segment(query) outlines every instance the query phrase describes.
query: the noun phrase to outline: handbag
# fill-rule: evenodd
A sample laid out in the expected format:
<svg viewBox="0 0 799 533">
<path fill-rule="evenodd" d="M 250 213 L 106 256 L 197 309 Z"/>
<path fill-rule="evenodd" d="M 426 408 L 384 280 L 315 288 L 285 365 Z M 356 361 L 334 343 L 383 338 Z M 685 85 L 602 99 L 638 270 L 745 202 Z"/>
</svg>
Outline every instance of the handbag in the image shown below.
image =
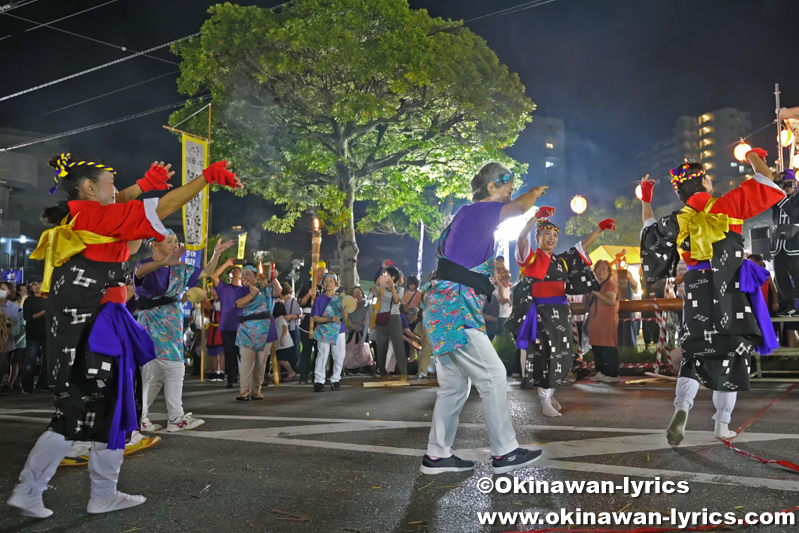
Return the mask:
<svg viewBox="0 0 799 533">
<path fill-rule="evenodd" d="M 390 324 L 390 320 L 391 312 L 384 312 L 376 314 L 375 324 L 378 326 L 387 326 Z"/>
<path fill-rule="evenodd" d="M 391 309 L 394 304 L 392 299 L 388 312 L 383 312 L 377 313 L 373 315 L 373 322 L 374 326 L 388 326 L 390 323 Z M 382 286 L 379 291 L 377 300 L 378 304 L 378 310 L 380 304 L 383 290 Z"/>
</svg>

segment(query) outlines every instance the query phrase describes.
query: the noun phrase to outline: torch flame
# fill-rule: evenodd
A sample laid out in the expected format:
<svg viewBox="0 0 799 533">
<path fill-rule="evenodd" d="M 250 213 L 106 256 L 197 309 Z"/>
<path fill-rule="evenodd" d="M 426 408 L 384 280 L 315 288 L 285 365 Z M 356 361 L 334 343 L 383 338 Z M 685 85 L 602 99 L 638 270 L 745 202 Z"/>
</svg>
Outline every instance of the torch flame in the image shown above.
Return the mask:
<svg viewBox="0 0 799 533">
<path fill-rule="evenodd" d="M 262 275 L 263 275 L 264 271 L 263 269 L 263 265 L 262 261 L 259 261 L 259 274 Z"/>
<path fill-rule="evenodd" d="M 314 218 L 313 221 L 314 231 L 318 231 L 319 229 L 319 220 L 318 218 Z"/>
</svg>

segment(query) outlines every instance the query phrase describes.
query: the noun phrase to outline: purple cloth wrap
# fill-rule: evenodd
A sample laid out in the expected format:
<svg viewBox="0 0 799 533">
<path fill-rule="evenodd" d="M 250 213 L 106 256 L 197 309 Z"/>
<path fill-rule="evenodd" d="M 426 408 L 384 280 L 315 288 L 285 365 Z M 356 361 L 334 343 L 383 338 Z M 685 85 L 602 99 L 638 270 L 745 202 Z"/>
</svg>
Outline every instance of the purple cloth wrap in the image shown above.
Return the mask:
<svg viewBox="0 0 799 533">
<path fill-rule="evenodd" d="M 118 374 L 117 389 L 117 401 L 108 439 L 108 449 L 125 449 L 127 433 L 139 429 L 139 421 L 137 416 L 134 389 L 134 378 L 137 365 L 142 366 L 156 358 L 154 344 L 146 329 L 133 318 L 123 303 L 106 303 L 102 307 L 92 328 L 88 342 L 89 350 L 107 356 L 117 358 Z"/>
<path fill-rule="evenodd" d="M 740 272 L 740 291 L 749 294 L 753 313 L 761 331 L 762 343 L 754 350 L 761 355 L 768 355 L 779 346 L 770 317 L 766 303 L 761 290 L 762 285 L 771 277 L 768 270 L 748 260 L 744 260 Z"/>
<path fill-rule="evenodd" d="M 752 305 L 752 311 L 762 335 L 762 343 L 754 350 L 761 355 L 767 355 L 780 346 L 774 332 L 765 300 L 761 291 L 761 287 L 770 276 L 769 271 L 748 260 L 743 260 L 739 275 L 739 285 L 741 291 L 750 295 L 750 301 Z M 703 261 L 693 265 L 688 265 L 688 270 L 711 269 L 710 261 Z"/>
<path fill-rule="evenodd" d="M 523 322 L 516 339 L 516 347 L 520 349 L 526 350 L 531 342 L 535 341 L 537 333 L 537 327 L 538 315 L 537 304 L 565 305 L 569 305 L 568 300 L 566 296 L 556 296 L 552 297 L 535 298 L 532 302 L 531 306 Z"/>
</svg>

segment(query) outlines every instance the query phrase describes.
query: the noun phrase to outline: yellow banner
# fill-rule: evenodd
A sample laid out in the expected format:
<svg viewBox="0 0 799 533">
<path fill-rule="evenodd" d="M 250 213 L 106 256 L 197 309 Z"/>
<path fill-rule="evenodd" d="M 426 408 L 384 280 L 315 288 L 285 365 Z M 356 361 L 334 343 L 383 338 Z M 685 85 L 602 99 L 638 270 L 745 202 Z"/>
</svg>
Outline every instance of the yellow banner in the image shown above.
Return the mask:
<svg viewBox="0 0 799 533">
<path fill-rule="evenodd" d="M 189 250 L 200 250 L 205 248 L 208 228 L 208 186 L 183 207 L 183 226 L 185 238 L 185 247 Z M 202 175 L 202 170 L 207 167 L 208 157 L 208 143 L 193 136 L 182 135 L 183 172 L 182 177 L 182 184 L 184 185 L 196 179 L 205 179 Z"/>
<path fill-rule="evenodd" d="M 246 231 L 238 236 L 238 243 L 237 260 L 245 260 L 245 250 L 247 235 Z"/>
</svg>

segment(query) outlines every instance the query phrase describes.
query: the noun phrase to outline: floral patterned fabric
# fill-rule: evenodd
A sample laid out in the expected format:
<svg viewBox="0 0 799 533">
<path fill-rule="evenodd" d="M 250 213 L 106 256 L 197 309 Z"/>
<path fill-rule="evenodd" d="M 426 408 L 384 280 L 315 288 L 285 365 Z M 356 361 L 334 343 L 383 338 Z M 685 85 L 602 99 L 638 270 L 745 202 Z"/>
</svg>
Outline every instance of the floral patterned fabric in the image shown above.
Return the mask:
<svg viewBox="0 0 799 533">
<path fill-rule="evenodd" d="M 466 328 L 478 329 L 485 333 L 485 324 L 482 313 L 486 300 L 486 296 L 477 294 L 473 288 L 455 282 L 443 280 L 434 280 L 427 295 L 424 319 L 428 337 L 432 347 L 433 354 L 437 356 L 453 351 L 466 345 L 467 341 Z M 494 274 L 493 258 L 469 270 L 490 277 Z"/>
<path fill-rule="evenodd" d="M 158 359 L 184 362 L 183 345 L 183 314 L 180 299 L 189 287 L 196 285 L 201 269 L 181 263 L 168 268 L 168 283 L 166 291 L 159 295 L 152 294 L 151 298 L 160 297 L 177 298 L 178 301 L 138 311 L 137 320 L 149 333 L 153 341 Z M 165 270 L 166 266 L 148 275 L 143 280 L 150 276 L 158 276 L 160 270 Z"/>
<path fill-rule="evenodd" d="M 259 351 L 263 350 L 269 342 L 268 338 L 270 331 L 271 319 L 261 319 L 259 320 L 248 320 L 241 324 L 238 330 L 236 338 L 236 345 L 239 347 Z M 272 287 L 271 284 L 259 291 L 256 297 L 245 306 L 242 313 L 243 316 L 252 315 L 260 313 L 271 312 L 272 308 Z"/>
<path fill-rule="evenodd" d="M 330 322 L 315 324 L 314 333 L 314 339 L 318 342 L 335 345 L 342 328 L 343 320 L 342 299 L 340 295 L 335 295 L 328 303 L 322 316 L 328 318 L 338 316 L 342 318 L 341 323 L 334 322 Z"/>
</svg>

